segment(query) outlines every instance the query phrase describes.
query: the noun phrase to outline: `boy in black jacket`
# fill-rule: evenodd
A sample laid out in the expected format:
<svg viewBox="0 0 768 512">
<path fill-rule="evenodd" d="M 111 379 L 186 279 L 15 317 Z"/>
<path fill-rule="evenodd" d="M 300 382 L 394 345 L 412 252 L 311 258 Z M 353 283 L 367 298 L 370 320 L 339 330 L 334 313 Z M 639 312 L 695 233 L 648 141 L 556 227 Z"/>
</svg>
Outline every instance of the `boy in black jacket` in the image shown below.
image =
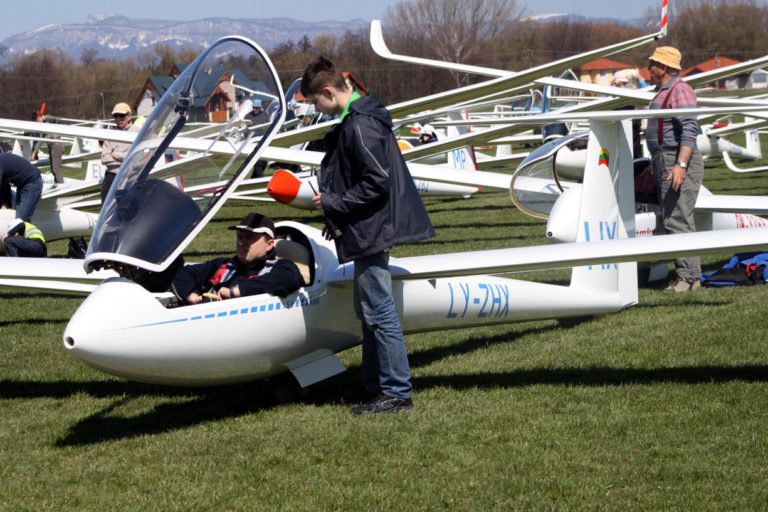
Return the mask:
<svg viewBox="0 0 768 512">
<path fill-rule="evenodd" d="M 351 410 L 355 415 L 402 411 L 412 409 L 410 373 L 402 329 L 392 294 L 391 276 L 388 265 L 390 248 L 397 243 L 416 241 L 434 236 L 434 231 L 394 137 L 392 120 L 384 105 L 372 95 L 363 96 L 349 88 L 340 72 L 330 61 L 320 57 L 307 64 L 302 78 L 301 91 L 323 115 L 339 116 L 339 122 L 324 138 L 325 155 L 319 175 L 320 192 L 313 198 L 316 208 L 326 218 L 326 233 L 333 237 L 340 262 L 354 261 L 355 271 L 354 296 L 355 313 L 362 323 L 363 343 L 363 380 L 368 395 L 365 403 Z"/>
</svg>

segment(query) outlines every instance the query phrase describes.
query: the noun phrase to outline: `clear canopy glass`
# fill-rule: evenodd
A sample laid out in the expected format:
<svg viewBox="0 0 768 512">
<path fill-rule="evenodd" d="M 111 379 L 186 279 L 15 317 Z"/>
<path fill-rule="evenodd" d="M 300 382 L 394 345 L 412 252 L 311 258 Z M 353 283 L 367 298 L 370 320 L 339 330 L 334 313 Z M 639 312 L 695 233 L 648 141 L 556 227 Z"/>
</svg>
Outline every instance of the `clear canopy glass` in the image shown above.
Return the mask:
<svg viewBox="0 0 768 512">
<path fill-rule="evenodd" d="M 529 156 L 520 164 L 514 174 L 510 184 L 510 193 L 513 203 L 522 211 L 532 216 L 547 219 L 553 205 L 562 189 L 561 178 L 557 176 L 556 165 L 557 152 L 564 146 L 568 146 L 573 149 L 586 147 L 588 133 L 578 133 L 550 141 L 531 152 Z"/>
<path fill-rule="evenodd" d="M 285 117 L 285 100 L 274 68 L 263 50 L 247 38 L 227 37 L 215 43 L 184 69 L 153 110 L 126 156 L 104 204 L 93 234 L 85 262 L 87 270 L 105 267 L 125 268 L 129 267 L 161 272 L 173 261 L 212 217 L 241 180 L 247 177 L 258 159 L 258 153 L 278 130 Z M 247 117 L 255 99 L 273 105 L 268 128 L 255 129 Z"/>
</svg>

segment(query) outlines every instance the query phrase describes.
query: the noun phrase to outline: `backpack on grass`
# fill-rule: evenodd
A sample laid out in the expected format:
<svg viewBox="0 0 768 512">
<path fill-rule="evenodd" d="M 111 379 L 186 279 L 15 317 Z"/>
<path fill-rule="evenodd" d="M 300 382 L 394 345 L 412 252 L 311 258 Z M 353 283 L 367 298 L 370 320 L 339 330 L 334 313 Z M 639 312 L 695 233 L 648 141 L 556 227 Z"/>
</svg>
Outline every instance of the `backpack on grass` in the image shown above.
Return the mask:
<svg viewBox="0 0 768 512">
<path fill-rule="evenodd" d="M 767 269 L 768 261 L 768 253 L 737 253 L 719 270 L 702 275 L 701 281 L 704 286 L 736 286 L 764 284 L 768 278 L 768 273 Z"/>
</svg>

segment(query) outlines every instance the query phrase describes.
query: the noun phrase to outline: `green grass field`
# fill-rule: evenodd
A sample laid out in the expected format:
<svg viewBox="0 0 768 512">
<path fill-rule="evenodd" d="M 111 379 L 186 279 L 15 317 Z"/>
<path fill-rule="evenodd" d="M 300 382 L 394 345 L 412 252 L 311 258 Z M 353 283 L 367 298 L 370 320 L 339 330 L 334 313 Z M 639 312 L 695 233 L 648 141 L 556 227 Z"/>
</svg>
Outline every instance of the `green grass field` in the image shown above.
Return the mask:
<svg viewBox="0 0 768 512">
<path fill-rule="evenodd" d="M 360 348 L 340 354 L 349 371 L 313 387 L 303 402 L 276 406 L 271 381 L 204 390 L 143 385 L 108 377 L 69 357 L 61 346 L 62 331 L 82 299 L 42 294 L 0 293 L 0 509 L 5 510 L 569 510 L 768 510 L 768 410 L 768 336 L 764 327 L 767 288 L 707 289 L 680 297 L 663 294 L 658 286 L 640 289 L 640 304 L 621 313 L 581 322 L 545 321 L 414 335 L 406 337 L 413 373 L 415 410 L 405 414 L 355 418 L 339 399 L 359 384 Z M 395 256 L 542 244 L 544 224 L 516 212 L 505 193 L 483 193 L 471 199 L 425 199 L 438 234 L 434 240 L 395 249 Z M 224 227 L 241 218 L 252 206 L 240 204 L 225 207 L 186 252 L 188 260 L 201 260 L 233 251 L 233 237 Z M 717 160 L 708 164 L 705 184 L 717 193 L 766 194 L 768 175 L 740 176 L 719 169 Z M 258 208 L 278 220 L 297 219 L 319 226 L 320 217 L 267 203 Z M 532 276 L 537 279 L 565 281 L 567 270 Z M 705 258 L 707 270 L 721 265 L 731 254 Z M 67 251 L 64 242 L 55 242 L 50 253 L 60 256 Z"/>
</svg>

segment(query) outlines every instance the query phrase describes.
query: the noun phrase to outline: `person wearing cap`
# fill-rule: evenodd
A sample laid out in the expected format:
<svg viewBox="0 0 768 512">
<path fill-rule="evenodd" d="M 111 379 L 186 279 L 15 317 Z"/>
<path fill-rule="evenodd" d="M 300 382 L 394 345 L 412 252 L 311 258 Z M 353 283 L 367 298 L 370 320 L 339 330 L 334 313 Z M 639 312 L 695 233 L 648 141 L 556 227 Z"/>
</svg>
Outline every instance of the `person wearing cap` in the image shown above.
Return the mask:
<svg viewBox="0 0 768 512">
<path fill-rule="evenodd" d="M 620 87 L 626 87 L 629 81 L 625 73 L 620 71 L 613 76 L 612 82 L 611 82 L 613 86 Z"/>
<path fill-rule="evenodd" d="M 703 159 L 696 145 L 699 129 L 696 115 L 650 119 L 646 129 L 646 143 L 651 155 L 651 163 L 662 213 L 663 226 L 667 233 L 686 233 L 695 231 L 694 208 L 703 179 L 704 170 Z M 658 92 L 651 102 L 649 109 L 673 109 L 696 108 L 697 98 L 692 88 L 679 77 L 681 54 L 675 47 L 664 46 L 656 49 L 650 57 L 648 70 Z M 693 292 L 700 287 L 701 270 L 699 257 L 687 257 L 674 260 L 675 275 L 664 291 L 668 293 Z"/>
<path fill-rule="evenodd" d="M 365 390 L 360 397 L 364 403 L 352 408 L 351 412 L 356 415 L 399 412 L 413 409 L 410 369 L 402 328 L 394 300 L 389 265 L 390 248 L 397 244 L 426 239 L 435 235 L 434 229 L 394 137 L 391 116 L 379 99 L 370 94 L 362 96 L 348 86 L 341 72 L 327 59 L 318 56 L 305 67 L 301 83 L 301 92 L 320 112 L 330 116 L 339 115 L 339 122 L 324 136 L 325 155 L 322 161 L 319 182 L 320 192 L 313 197 L 315 208 L 324 216 L 326 236 L 333 238 L 339 263 L 354 262 L 353 306 L 357 317 L 361 322 L 363 353 L 362 374 Z"/>
<path fill-rule="evenodd" d="M 307 127 L 311 125 L 317 113 L 313 105 L 309 104 L 299 117 L 301 122 L 301 127 Z M 322 137 L 318 139 L 314 139 L 308 142 L 304 148 L 305 150 L 309 151 L 324 152 L 325 150 Z"/>
<path fill-rule="evenodd" d="M 102 148 L 101 162 L 107 167 L 101 188 L 101 199 L 103 204 L 119 169 L 131 146 L 131 143 L 127 143 L 111 141 L 104 141 Z M 136 132 L 141 129 L 131 123 L 132 108 L 126 103 L 122 102 L 116 104 L 111 112 L 115 122 L 117 130 Z"/>
<path fill-rule="evenodd" d="M 31 223 L 17 219 L 9 223 L 7 232 L 2 239 L 6 255 L 10 257 L 36 257 L 38 258 L 47 256 L 47 246 L 42 231 Z"/>
<path fill-rule="evenodd" d="M 437 141 L 438 140 L 434 129 L 431 125 L 427 124 L 422 127 L 420 133 L 419 140 L 420 144 L 425 144 Z"/>
<path fill-rule="evenodd" d="M 263 103 L 261 99 L 253 99 L 252 111 L 245 115 L 245 120 L 250 121 L 252 125 L 261 125 L 269 122 L 269 117 L 267 113 L 263 108 Z M 262 135 L 266 130 L 262 128 L 256 131 L 256 135 Z"/>
<path fill-rule="evenodd" d="M 0 153 L 0 209 L 7 209 L 12 207 L 11 200 L 11 185 L 16 187 L 16 218 L 29 222 L 31 219 L 42 192 L 43 187 L 41 174 L 38 168 L 22 157 L 11 153 Z"/>
<path fill-rule="evenodd" d="M 299 120 L 302 127 L 309 126 L 315 114 L 315 109 L 311 104 L 303 103 L 297 103 L 294 109 L 294 113 Z"/>
<path fill-rule="evenodd" d="M 174 278 L 170 289 L 187 304 L 197 304 L 207 299 L 220 300 L 265 293 L 284 297 L 297 290 L 305 283 L 298 266 L 291 259 L 276 258 L 274 225 L 271 219 L 258 213 L 250 213 L 244 217 L 240 223 L 228 229 L 236 231 L 236 253 L 234 257 L 226 258 L 218 258 L 205 263 L 188 265 L 181 268 Z"/>
</svg>

